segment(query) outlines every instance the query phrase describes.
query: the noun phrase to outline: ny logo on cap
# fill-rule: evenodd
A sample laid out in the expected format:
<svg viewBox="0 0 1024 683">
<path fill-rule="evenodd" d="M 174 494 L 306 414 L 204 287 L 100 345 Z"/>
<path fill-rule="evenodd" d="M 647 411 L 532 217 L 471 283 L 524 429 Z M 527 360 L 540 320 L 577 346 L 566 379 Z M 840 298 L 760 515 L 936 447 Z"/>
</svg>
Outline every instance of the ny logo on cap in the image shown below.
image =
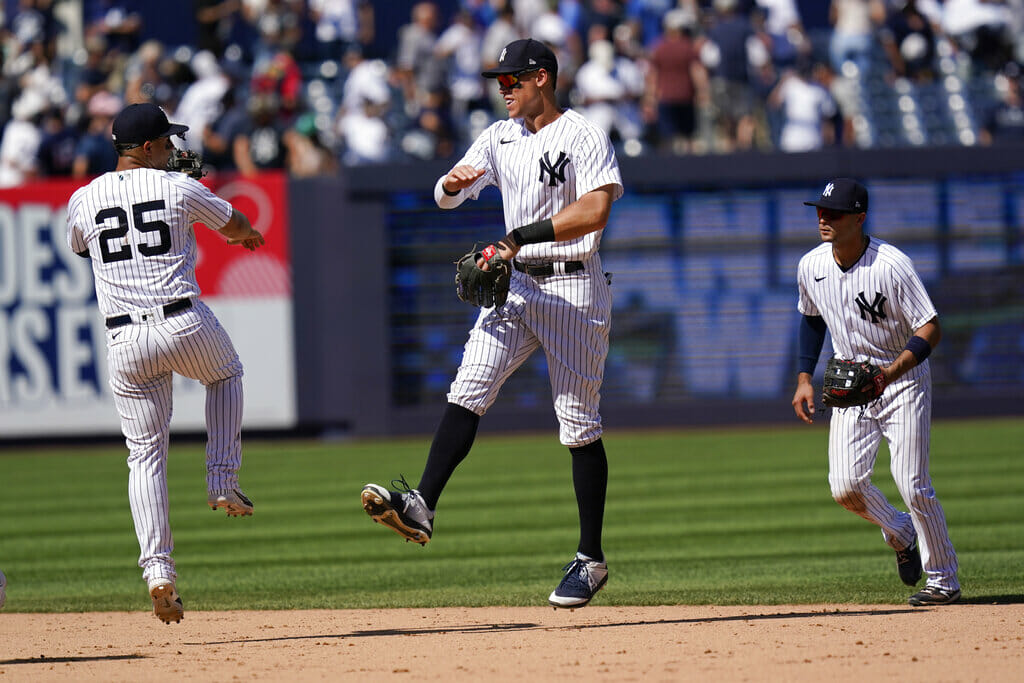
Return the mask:
<svg viewBox="0 0 1024 683">
<path fill-rule="evenodd" d="M 834 188 L 834 183 L 828 183 L 825 188 L 822 194 L 823 197 L 830 197 L 832 192 Z"/>
<path fill-rule="evenodd" d="M 504 48 L 501 53 L 499 57 L 499 63 L 504 61 L 506 56 L 507 50 L 507 48 Z"/>
</svg>

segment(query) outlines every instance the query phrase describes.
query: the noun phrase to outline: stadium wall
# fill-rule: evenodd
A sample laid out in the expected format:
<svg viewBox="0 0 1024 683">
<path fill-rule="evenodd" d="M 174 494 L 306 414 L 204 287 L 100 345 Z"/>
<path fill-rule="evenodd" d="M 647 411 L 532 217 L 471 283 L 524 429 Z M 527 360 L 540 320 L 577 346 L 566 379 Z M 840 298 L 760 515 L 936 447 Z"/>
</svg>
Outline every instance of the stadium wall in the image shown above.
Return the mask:
<svg viewBox="0 0 1024 683">
<path fill-rule="evenodd" d="M 938 417 L 1022 413 L 1024 401 L 1024 280 L 1021 237 L 1024 232 L 1024 149 L 833 150 L 804 154 L 746 154 L 726 156 L 620 158 L 627 193 L 616 205 L 601 248 L 604 265 L 613 275 L 615 305 L 602 411 L 608 428 L 791 422 L 796 320 L 795 266 L 799 256 L 817 243 L 814 214 L 802 201 L 817 197 L 826 178 L 847 175 L 863 179 L 872 189 L 868 231 L 903 248 L 915 261 L 939 309 L 946 334 L 932 359 Z M 491 190 L 454 211 L 439 211 L 432 202 L 432 186 L 449 162 L 347 169 L 343 180 L 293 181 L 295 235 L 299 416 L 303 425 L 364 434 L 428 433 L 436 426 L 475 311 L 454 297 L 452 260 L 475 242 L 502 235 L 500 196 Z M 537 354 L 510 379 L 482 429 L 547 429 L 555 426 L 543 356 Z M 304 330 L 302 315 L 318 318 Z"/>
<path fill-rule="evenodd" d="M 937 417 L 1024 413 L 1024 203 L 1024 148 L 959 148 L 870 151 L 834 150 L 811 154 L 620 158 L 627 194 L 617 203 L 601 244 L 603 264 L 613 275 L 615 305 L 602 411 L 608 428 L 793 422 L 789 404 L 795 372 L 795 268 L 798 257 L 817 243 L 813 212 L 801 202 L 817 196 L 825 179 L 846 174 L 865 180 L 872 192 L 868 231 L 903 248 L 914 260 L 940 312 L 945 335 L 932 358 Z M 208 181 L 267 232 L 269 248 L 254 255 L 226 247 L 212 231 L 200 230 L 200 286 L 232 335 L 246 368 L 246 431 L 365 435 L 424 434 L 435 427 L 476 310 L 455 299 L 452 261 L 474 243 L 502 235 L 500 196 L 492 190 L 454 211 L 439 211 L 432 202 L 432 184 L 451 164 L 441 163 L 345 169 L 339 177 L 299 180 L 271 174 L 255 179 L 221 177 Z M 0 440 L 117 435 L 118 425 L 106 381 L 103 335 L 87 264 L 65 250 L 66 200 L 77 184 L 59 180 L 0 191 Z M 544 357 L 537 353 L 508 383 L 481 429 L 555 429 Z M 203 426 L 203 394 L 200 386 L 178 381 L 173 431 L 198 434 Z"/>
</svg>

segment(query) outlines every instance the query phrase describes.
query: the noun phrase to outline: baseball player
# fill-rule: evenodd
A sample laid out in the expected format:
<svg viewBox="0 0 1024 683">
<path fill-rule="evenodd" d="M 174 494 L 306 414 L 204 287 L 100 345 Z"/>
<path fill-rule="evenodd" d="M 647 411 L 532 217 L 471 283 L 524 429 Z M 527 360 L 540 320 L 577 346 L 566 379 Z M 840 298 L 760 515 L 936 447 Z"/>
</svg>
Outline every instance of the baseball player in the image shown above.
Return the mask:
<svg viewBox="0 0 1024 683">
<path fill-rule="evenodd" d="M 140 562 L 157 617 L 166 623 L 181 621 L 184 609 L 175 587 L 176 575 L 168 509 L 166 465 L 172 404 L 172 373 L 202 381 L 206 389 L 208 505 L 231 516 L 252 515 L 253 503 L 239 490 L 237 471 L 241 463 L 242 367 L 231 340 L 212 312 L 200 300 L 195 274 L 197 254 L 193 223 L 201 222 L 228 238 L 228 243 L 254 250 L 265 242 L 244 215 L 186 174 L 165 170 L 174 147 L 170 136 L 181 136 L 188 127 L 170 123 L 160 107 L 147 103 L 127 106 L 112 123 L 113 142 L 119 156 L 117 167 L 74 192 L 68 205 L 68 244 L 75 253 L 91 259 L 100 313 L 106 318 L 109 380 L 129 452 L 129 502 L 140 547 Z"/>
<path fill-rule="evenodd" d="M 931 408 L 931 380 L 927 358 L 941 337 L 938 315 L 909 257 L 891 245 L 863 232 L 869 196 L 865 187 L 851 178 L 837 178 L 826 185 L 818 201 L 804 203 L 817 207 L 818 229 L 823 243 L 803 256 L 798 264 L 799 308 L 800 314 L 798 383 L 792 402 L 797 417 L 811 424 L 815 410 L 812 377 L 827 329 L 831 333 L 836 357 L 878 365 L 884 377 L 884 389 L 878 399 L 862 407 L 838 408 L 832 412 L 829 441 L 829 479 L 832 495 L 840 505 L 881 527 L 884 540 L 896 553 L 898 573 L 903 582 L 912 587 L 922 579 L 922 565 L 927 578 L 925 587 L 908 599 L 912 606 L 944 605 L 956 602 L 961 594 L 957 573 L 958 561 L 948 534 L 944 513 L 933 489 L 928 469 Z M 909 513 L 896 509 L 870 481 L 882 437 L 890 444 L 892 476 Z"/>
<path fill-rule="evenodd" d="M 570 608 L 586 605 L 607 580 L 608 571 L 601 545 L 608 462 L 603 448 L 599 396 L 607 353 L 612 299 L 610 287 L 597 252 L 612 204 L 624 192 L 618 165 L 608 137 L 576 112 L 559 108 L 555 101 L 556 58 L 549 48 L 534 39 L 510 42 L 501 53 L 497 66 L 482 76 L 496 79 L 510 117 L 482 131 L 463 158 L 435 184 L 435 200 L 442 209 L 453 209 L 491 184 L 501 190 L 507 235 L 495 248 L 503 259 L 514 260 L 508 299 L 501 307 L 482 308 L 468 340 L 417 489 L 411 491 L 403 479 L 396 480 L 397 492 L 371 483 L 362 490 L 363 507 L 374 520 L 390 526 L 406 539 L 425 544 L 431 539 L 436 503 L 451 474 L 471 449 L 481 417 L 494 402 L 503 383 L 535 350 L 542 349 L 547 359 L 561 442 L 569 448 L 580 523 L 580 540 L 575 558 L 563 568 L 564 577 L 548 599 L 553 606 Z"/>
</svg>

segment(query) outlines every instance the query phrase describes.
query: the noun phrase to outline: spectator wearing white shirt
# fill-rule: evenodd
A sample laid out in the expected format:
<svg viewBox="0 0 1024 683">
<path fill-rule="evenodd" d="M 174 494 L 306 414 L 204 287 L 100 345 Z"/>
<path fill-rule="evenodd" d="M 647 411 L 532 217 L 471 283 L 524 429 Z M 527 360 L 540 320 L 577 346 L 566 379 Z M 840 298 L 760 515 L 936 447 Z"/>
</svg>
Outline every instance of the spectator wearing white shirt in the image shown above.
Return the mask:
<svg viewBox="0 0 1024 683">
<path fill-rule="evenodd" d="M 42 131 L 40 127 L 41 116 L 48 103 L 44 95 L 33 89 L 23 92 L 14 102 L 12 108 L 12 119 L 5 125 L 0 143 L 0 188 L 16 187 L 35 177 L 37 170 L 37 154 L 42 137 Z"/>
<path fill-rule="evenodd" d="M 1012 18 L 1010 7 L 1004 2 L 976 0 L 945 0 L 942 9 L 941 29 L 962 50 L 971 56 L 974 63 L 978 68 L 996 71 L 1002 68 L 1012 59 L 1014 38 L 1011 32 Z"/>
<path fill-rule="evenodd" d="M 213 53 L 204 50 L 196 53 L 189 64 L 197 79 L 186 88 L 176 109 L 173 118 L 198 133 L 188 138 L 186 147 L 200 153 L 203 148 L 203 137 L 201 133 L 216 119 L 221 110 L 221 102 L 230 85 L 230 80 L 222 71 Z"/>
<path fill-rule="evenodd" d="M 809 54 L 811 46 L 803 27 L 801 17 L 795 0 L 756 0 L 756 5 L 764 14 L 764 27 L 771 39 L 770 52 L 773 63 L 778 67 L 793 65 L 800 56 Z"/>
<path fill-rule="evenodd" d="M 829 53 L 832 66 L 837 72 L 842 72 L 844 63 L 851 60 L 856 66 L 860 75 L 865 75 L 869 68 L 871 53 L 874 43 L 874 29 L 871 16 L 871 0 L 832 0 L 830 8 L 829 18 L 833 28 L 829 44 Z"/>
<path fill-rule="evenodd" d="M 819 149 L 834 141 L 834 129 L 831 125 L 825 126 L 837 113 L 835 102 L 825 88 L 811 80 L 809 67 L 802 64 L 800 68 L 785 71 L 769 97 L 769 105 L 782 109 L 783 121 L 778 145 L 780 150 L 786 152 L 804 152 Z"/>
<path fill-rule="evenodd" d="M 644 89 L 644 77 L 642 71 L 630 59 L 616 56 L 613 44 L 608 41 L 599 40 L 590 44 L 588 61 L 581 66 L 576 75 L 575 85 L 582 102 L 582 113 L 590 121 L 602 129 L 611 137 L 626 141 L 639 139 L 642 129 L 639 101 Z"/>
<path fill-rule="evenodd" d="M 486 109 L 486 98 L 483 80 L 480 74 L 483 68 L 481 55 L 482 33 L 471 14 L 465 11 L 459 11 L 455 16 L 450 26 L 441 33 L 434 47 L 434 55 L 445 64 L 447 72 L 446 82 L 449 92 L 452 105 L 452 116 L 458 127 L 464 128 L 466 116 L 473 109 Z"/>
<path fill-rule="evenodd" d="M 314 25 L 314 36 L 317 56 L 321 59 L 340 59 L 350 45 L 357 44 L 360 30 L 358 6 L 361 0 L 308 0 L 309 13 Z"/>
</svg>

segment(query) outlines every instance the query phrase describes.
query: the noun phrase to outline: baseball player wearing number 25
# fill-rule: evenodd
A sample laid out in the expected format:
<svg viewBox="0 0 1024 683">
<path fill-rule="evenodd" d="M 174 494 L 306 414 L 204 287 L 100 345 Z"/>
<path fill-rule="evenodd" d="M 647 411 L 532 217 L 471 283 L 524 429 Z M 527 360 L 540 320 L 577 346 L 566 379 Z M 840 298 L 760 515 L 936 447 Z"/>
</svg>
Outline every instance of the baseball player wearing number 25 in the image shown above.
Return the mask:
<svg viewBox="0 0 1024 683">
<path fill-rule="evenodd" d="M 865 187 L 851 178 L 837 178 L 826 185 L 818 201 L 804 203 L 817 207 L 818 230 L 823 243 L 802 257 L 798 266 L 798 309 L 800 313 L 798 383 L 792 402 L 796 415 L 807 424 L 813 421 L 815 395 L 811 381 L 827 330 L 831 333 L 836 358 L 877 367 L 881 372 L 865 404 L 833 409 L 828 446 L 829 479 L 832 495 L 841 506 L 881 527 L 884 541 L 896 552 L 898 575 L 906 585 L 915 586 L 926 573 L 926 585 L 907 601 L 915 607 L 956 603 L 961 594 L 957 573 L 958 563 L 948 532 L 945 517 L 932 485 L 928 467 L 931 412 L 931 381 L 928 356 L 941 337 L 938 315 L 909 257 L 891 245 L 863 232 L 869 197 Z M 897 510 L 870 481 L 882 437 L 889 443 L 893 480 L 910 513 Z"/>
<path fill-rule="evenodd" d="M 169 518 L 166 472 L 172 402 L 172 373 L 199 380 L 206 388 L 207 464 L 208 505 L 225 509 L 229 516 L 252 515 L 253 504 L 238 488 L 238 470 L 241 464 L 242 366 L 230 338 L 210 309 L 200 299 L 195 274 L 197 252 L 193 223 L 200 222 L 251 252 L 265 243 L 261 234 L 252 228 L 247 218 L 196 180 L 166 167 L 175 148 L 170 136 L 182 136 L 188 127 L 170 123 L 160 107 L 147 103 L 127 106 L 112 122 L 113 143 L 119 155 L 118 166 L 73 193 L 68 206 L 68 243 L 73 252 L 91 259 L 99 310 L 105 318 L 109 380 L 129 452 L 129 503 L 140 548 L 140 563 L 156 616 L 165 623 L 181 621 L 184 608 L 175 588 L 176 575 Z"/>
<path fill-rule="evenodd" d="M 612 300 L 610 287 L 597 252 L 612 204 L 623 192 L 620 171 L 608 137 L 573 110 L 560 110 L 555 100 L 556 58 L 549 48 L 534 39 L 522 39 L 506 45 L 495 68 L 481 75 L 497 80 L 510 117 L 485 129 L 458 163 L 435 183 L 435 200 L 442 209 L 453 209 L 492 184 L 501 190 L 507 235 L 499 242 L 484 249 L 474 268 L 502 270 L 498 283 L 486 283 L 486 296 L 476 296 L 482 286 L 459 287 L 460 297 L 482 307 L 470 334 L 418 487 L 412 490 L 399 478 L 396 492 L 371 483 L 361 493 L 363 507 L 374 520 L 391 527 L 408 540 L 426 544 L 432 536 L 434 512 L 439 496 L 456 467 L 469 454 L 481 416 L 490 408 L 507 378 L 540 348 L 546 355 L 561 443 L 569 448 L 580 524 L 578 551 L 548 601 L 557 608 L 584 607 L 604 585 L 609 575 L 601 544 L 608 466 L 602 440 L 599 395 L 607 353 Z"/>
</svg>

